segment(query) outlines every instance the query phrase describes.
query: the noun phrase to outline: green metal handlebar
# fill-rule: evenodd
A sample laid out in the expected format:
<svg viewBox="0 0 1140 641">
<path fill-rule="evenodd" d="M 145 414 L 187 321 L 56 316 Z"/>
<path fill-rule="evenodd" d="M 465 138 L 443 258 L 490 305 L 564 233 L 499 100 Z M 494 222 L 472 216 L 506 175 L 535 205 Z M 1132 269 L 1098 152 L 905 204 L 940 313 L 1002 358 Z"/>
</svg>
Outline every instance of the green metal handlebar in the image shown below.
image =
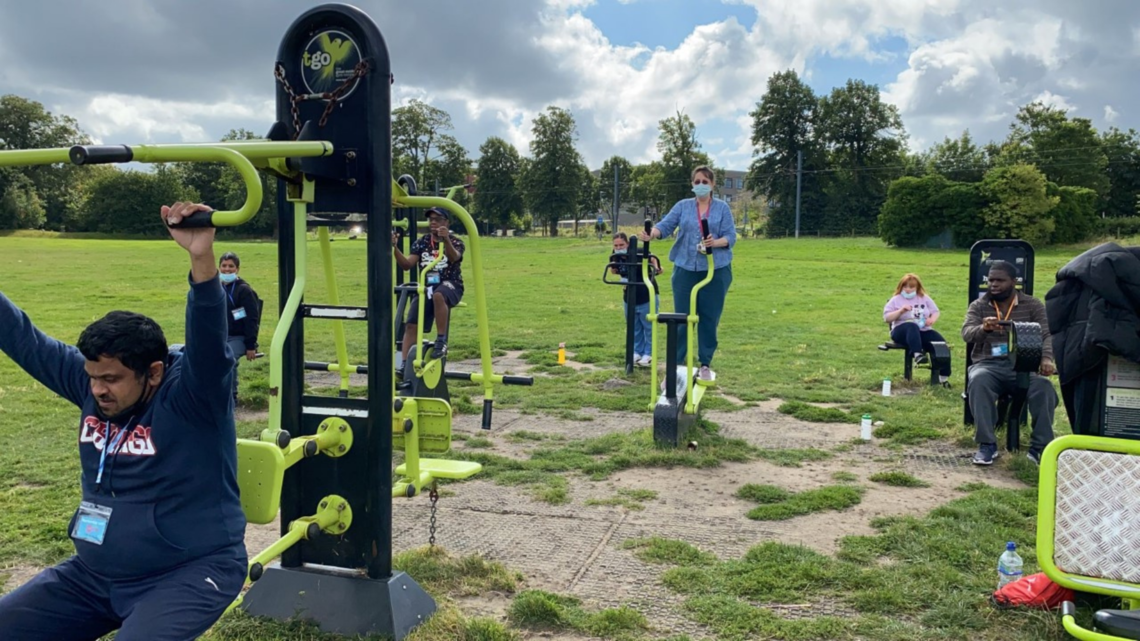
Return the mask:
<svg viewBox="0 0 1140 641">
<path fill-rule="evenodd" d="M 261 158 L 299 156 L 322 156 L 331 152 L 331 144 L 319 141 L 312 143 L 260 143 L 169 145 L 152 145 L 74 146 L 68 152 L 72 164 L 81 165 L 134 162 L 152 163 L 167 162 L 225 162 L 234 168 L 242 178 L 246 193 L 245 203 L 236 210 L 197 212 L 171 227 L 185 228 L 226 227 L 241 225 L 253 218 L 261 207 L 263 192 L 258 172 L 246 154 L 254 155 Z"/>
<path fill-rule="evenodd" d="M 288 158 L 329 156 L 334 152 L 332 144 L 325 141 L 289 142 L 251 140 L 216 143 L 143 145 L 134 146 L 120 145 L 103 146 L 85 145 L 62 148 L 0 151 L 0 166 L 28 166 L 70 163 L 79 165 L 136 162 L 150 163 L 173 162 L 225 162 L 234 167 L 242 178 L 246 191 L 246 200 L 238 210 L 229 211 L 197 212 L 174 227 L 223 227 L 239 225 L 251 219 L 260 208 L 263 193 L 255 165 L 264 166 L 267 160 Z"/>
<path fill-rule="evenodd" d="M 13 150 L 0 150 L 0 166 L 32 166 L 69 163 L 69 148 L 52 148 L 50 149 Z"/>
</svg>

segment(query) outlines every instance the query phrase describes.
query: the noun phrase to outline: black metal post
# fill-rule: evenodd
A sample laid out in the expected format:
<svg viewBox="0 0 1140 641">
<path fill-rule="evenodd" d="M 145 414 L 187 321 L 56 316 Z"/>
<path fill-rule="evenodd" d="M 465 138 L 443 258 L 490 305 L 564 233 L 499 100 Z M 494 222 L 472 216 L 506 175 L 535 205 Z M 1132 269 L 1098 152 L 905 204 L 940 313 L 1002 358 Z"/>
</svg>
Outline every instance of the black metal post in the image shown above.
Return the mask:
<svg viewBox="0 0 1140 641">
<path fill-rule="evenodd" d="M 626 373 L 631 374 L 634 368 L 634 352 L 637 290 L 641 282 L 637 251 L 637 238 L 633 237 L 629 239 L 628 251 L 624 257 L 626 277 L 625 305 L 626 309 L 626 351 L 625 355 Z"/>
</svg>

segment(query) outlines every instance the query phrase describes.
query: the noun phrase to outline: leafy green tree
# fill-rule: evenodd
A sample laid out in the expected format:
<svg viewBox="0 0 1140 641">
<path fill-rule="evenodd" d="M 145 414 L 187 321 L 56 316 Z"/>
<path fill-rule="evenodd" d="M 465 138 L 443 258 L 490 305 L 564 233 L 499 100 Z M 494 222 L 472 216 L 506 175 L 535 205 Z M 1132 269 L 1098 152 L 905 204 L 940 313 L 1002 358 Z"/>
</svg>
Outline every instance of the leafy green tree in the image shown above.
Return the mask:
<svg viewBox="0 0 1140 641">
<path fill-rule="evenodd" d="M 23 174 L 15 173 L 8 182 L 0 201 L 0 229 L 33 229 L 42 227 L 46 219 L 45 209 L 32 180 Z"/>
<path fill-rule="evenodd" d="M 1044 174 L 1034 166 L 1025 163 L 993 168 L 985 176 L 982 182 L 982 191 L 988 203 L 981 213 L 987 229 L 1001 238 L 1019 238 L 1036 245 L 1042 245 L 1048 242 L 1055 228 L 1052 211 L 1059 201 L 1059 197 L 1047 195 L 1047 180 Z"/>
<path fill-rule="evenodd" d="M 17 184 L 12 193 L 14 197 L 25 198 L 30 195 L 29 189 L 34 189 L 37 201 L 43 212 L 43 221 L 36 224 L 51 229 L 59 229 L 66 221 L 77 216 L 82 200 L 81 186 L 86 168 L 65 163 L 60 165 L 0 168 L 0 193 L 6 193 L 9 184 Z M 51 114 L 41 103 L 8 93 L 0 98 L 0 149 L 62 148 L 78 144 L 90 144 L 91 140 L 80 128 L 77 121 L 69 116 Z M 31 188 L 17 176 L 24 176 L 32 182 Z M 39 220 L 38 216 L 32 215 L 25 220 Z"/>
<path fill-rule="evenodd" d="M 413 176 L 421 190 L 426 189 L 427 169 L 430 160 L 434 158 L 433 151 L 438 151 L 445 142 L 454 141 L 453 137 L 443 132 L 453 130 L 451 117 L 447 112 L 417 99 L 412 99 L 408 105 L 394 109 L 392 113 L 392 135 L 393 168 L 397 176 L 407 173 Z"/>
<path fill-rule="evenodd" d="M 531 213 L 546 224 L 552 236 L 557 236 L 557 223 L 560 218 L 571 216 L 576 217 L 579 199 L 582 159 L 576 148 L 577 132 L 574 118 L 568 110 L 550 105 L 545 111 L 535 118 L 532 129 L 533 137 L 529 147 L 533 157 L 523 177 L 525 189 L 524 199 Z"/>
<path fill-rule="evenodd" d="M 618 200 L 619 206 L 630 201 L 633 188 L 633 167 L 629 161 L 623 157 L 615 155 L 606 160 L 601 167 L 597 179 L 602 208 L 607 210 L 611 209 L 614 198 L 614 176 L 616 167 L 618 179 Z"/>
<path fill-rule="evenodd" d="M 1109 176 L 1104 172 L 1109 163 L 1100 139 L 1090 120 L 1083 118 L 1069 118 L 1064 110 L 1038 102 L 1020 108 L 1002 151 L 1003 164 L 1032 163 L 1044 174 L 1047 180 L 1061 186 L 1087 187 L 1104 196 L 1110 189 Z"/>
<path fill-rule="evenodd" d="M 659 160 L 647 164 L 634 167 L 632 174 L 631 199 L 639 209 L 650 211 L 655 210 L 657 218 L 664 216 L 675 201 L 671 201 L 667 186 L 664 166 Z"/>
<path fill-rule="evenodd" d="M 429 159 L 425 170 L 426 182 L 419 185 L 422 193 L 434 189 L 436 185 L 447 195 L 447 189 L 454 186 L 466 184 L 468 176 L 473 173 L 473 163 L 464 147 L 453 137 L 445 135 L 439 138 L 439 142 L 437 146 L 439 154 L 437 158 Z M 464 190 L 458 192 L 454 199 L 460 204 L 466 207 L 471 206 L 468 192 Z"/>
<path fill-rule="evenodd" d="M 1057 198 L 1057 203 L 1050 214 L 1054 221 L 1055 228 L 1050 241 L 1056 244 L 1075 244 L 1086 240 L 1093 236 L 1098 227 L 1097 208 L 1100 200 L 1095 191 L 1082 187 L 1058 186 L 1051 182 L 1047 186 L 1047 195 Z"/>
<path fill-rule="evenodd" d="M 949 181 L 938 173 L 921 177 L 902 177 L 892 182 L 878 219 L 879 237 L 890 245 L 901 247 L 922 246 L 930 237 L 939 234 L 947 225 L 946 217 L 941 209 L 943 191 L 950 185 Z"/>
<path fill-rule="evenodd" d="M 159 216 L 159 206 L 177 201 L 198 200 L 199 195 L 191 188 L 185 185 L 171 168 L 159 164 L 153 173 L 133 170 L 123 171 L 118 170 L 104 174 L 92 184 L 86 207 L 89 223 L 95 232 L 140 235 L 161 235 L 166 233 Z"/>
<path fill-rule="evenodd" d="M 490 137 L 479 147 L 480 157 L 476 166 L 476 180 L 475 205 L 481 219 L 499 228 L 505 233 L 515 217 L 520 217 L 523 212 L 523 201 L 517 185 L 520 178 L 521 168 L 520 156 L 515 147 L 500 137 Z"/>
<path fill-rule="evenodd" d="M 712 166 L 708 155 L 700 150 L 701 146 L 697 139 L 695 122 L 687 115 L 679 110 L 675 115 L 659 121 L 659 135 L 657 146 L 662 155 L 661 162 L 664 174 L 665 200 L 671 204 L 682 199 L 692 197 L 691 188 L 691 173 L 697 166 Z"/>
<path fill-rule="evenodd" d="M 1122 131 L 1114 127 L 1101 134 L 1101 142 L 1108 164 L 1105 171 L 1109 181 L 1108 191 L 1104 195 L 1099 206 L 1106 217 L 1136 216 L 1136 200 L 1140 190 L 1140 137 L 1135 130 Z"/>
<path fill-rule="evenodd" d="M 845 86 L 835 88 L 830 95 L 820 99 L 818 122 L 818 136 L 830 152 L 833 173 L 828 188 L 828 207 L 824 227 L 827 231 L 845 233 L 864 233 L 873 231 L 891 179 L 896 176 L 888 169 L 900 167 L 905 138 L 905 131 L 897 107 L 882 101 L 878 87 L 859 80 L 848 80 Z"/>
<path fill-rule="evenodd" d="M 927 171 L 938 174 L 952 181 L 965 182 L 981 182 L 989 164 L 985 151 L 974 143 L 970 135 L 969 130 L 965 130 L 958 139 L 947 138 L 932 147 L 926 160 Z"/>
<path fill-rule="evenodd" d="M 794 229 L 798 155 L 803 154 L 803 182 L 801 192 L 801 229 L 820 230 L 825 206 L 821 170 L 826 169 L 826 155 L 816 136 L 819 101 L 812 89 L 792 69 L 774 74 L 769 78 L 766 91 L 750 115 L 752 119 L 751 141 L 755 156 L 746 178 L 746 185 L 749 190 L 767 197 L 772 206 L 768 218 L 768 230 L 770 234 Z"/>
</svg>

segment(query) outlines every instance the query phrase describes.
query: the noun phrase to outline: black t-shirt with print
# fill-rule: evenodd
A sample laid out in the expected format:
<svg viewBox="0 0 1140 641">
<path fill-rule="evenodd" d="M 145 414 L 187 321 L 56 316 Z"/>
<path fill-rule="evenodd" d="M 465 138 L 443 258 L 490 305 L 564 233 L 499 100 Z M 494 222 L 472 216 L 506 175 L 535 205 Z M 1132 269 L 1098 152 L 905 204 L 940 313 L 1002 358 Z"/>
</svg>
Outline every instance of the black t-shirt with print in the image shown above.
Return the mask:
<svg viewBox="0 0 1140 641">
<path fill-rule="evenodd" d="M 459 261 L 451 263 L 445 253 L 432 271 L 439 273 L 441 281 L 451 281 L 459 290 L 464 288 L 461 272 L 461 264 L 465 249 L 465 244 L 457 237 L 451 234 L 450 239 L 452 244 L 459 256 Z M 418 269 L 423 269 L 433 261 L 438 253 L 442 253 L 444 250 L 441 242 L 429 233 L 415 240 L 410 249 L 411 254 L 419 257 Z"/>
</svg>

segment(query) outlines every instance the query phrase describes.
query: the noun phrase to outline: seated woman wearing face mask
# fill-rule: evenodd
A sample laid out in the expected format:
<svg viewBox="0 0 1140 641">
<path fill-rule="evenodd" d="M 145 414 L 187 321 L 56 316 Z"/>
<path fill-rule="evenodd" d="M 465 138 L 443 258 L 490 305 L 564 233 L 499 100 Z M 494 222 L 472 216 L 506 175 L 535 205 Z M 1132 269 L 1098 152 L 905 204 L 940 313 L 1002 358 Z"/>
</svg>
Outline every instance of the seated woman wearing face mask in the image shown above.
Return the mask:
<svg viewBox="0 0 1140 641">
<path fill-rule="evenodd" d="M 228 343 L 235 359 L 235 374 L 233 378 L 233 396 L 236 405 L 238 389 L 238 378 L 236 369 L 243 356 L 251 361 L 256 358 L 260 322 L 261 302 L 258 295 L 248 283 L 239 277 L 240 260 L 234 252 L 227 252 L 220 257 L 219 264 L 220 279 L 225 292 L 228 317 Z"/>
<path fill-rule="evenodd" d="M 912 273 L 907 273 L 898 282 L 894 294 L 887 302 L 883 310 L 883 320 L 890 325 L 890 337 L 895 343 L 906 346 L 908 353 L 912 355 L 915 365 L 927 362 L 926 350 L 930 349 L 931 342 L 942 342 L 946 341 L 933 327 L 939 318 L 940 312 L 933 299 L 928 296 L 918 276 Z M 949 361 L 940 373 L 940 380 L 944 385 L 951 375 Z"/>
</svg>

